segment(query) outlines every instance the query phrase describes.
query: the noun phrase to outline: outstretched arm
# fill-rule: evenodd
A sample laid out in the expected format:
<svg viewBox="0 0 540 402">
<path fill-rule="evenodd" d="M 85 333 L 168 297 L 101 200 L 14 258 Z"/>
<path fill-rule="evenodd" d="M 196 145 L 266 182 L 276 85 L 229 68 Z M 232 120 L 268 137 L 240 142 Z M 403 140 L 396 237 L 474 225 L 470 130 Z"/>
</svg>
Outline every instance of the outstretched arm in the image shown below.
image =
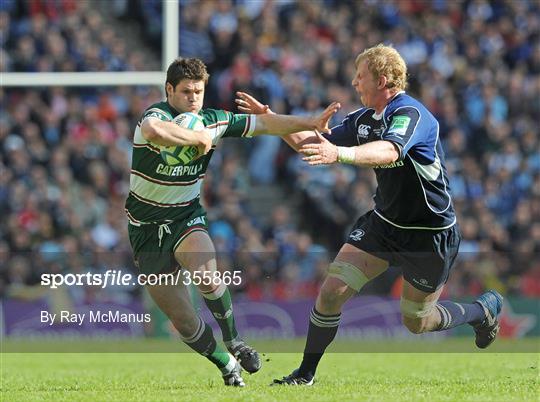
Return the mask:
<svg viewBox="0 0 540 402">
<path fill-rule="evenodd" d="M 329 141 L 321 137 L 321 142 L 317 144 L 308 144 L 301 147 L 299 151 L 304 154 L 303 160 L 307 162 L 311 165 L 322 165 L 335 163 L 337 162 L 363 166 L 373 167 L 379 165 L 384 165 L 392 163 L 398 160 L 400 155 L 398 145 L 390 141 L 384 140 L 373 141 L 362 145 L 350 147 L 339 147 L 330 143 Z"/>
<path fill-rule="evenodd" d="M 257 116 L 256 125 L 252 135 L 268 134 L 281 136 L 305 130 L 317 130 L 325 133 L 330 132 L 328 125 L 328 121 L 341 107 L 339 103 L 333 102 L 319 115 L 314 117 L 270 114 L 265 114 Z"/>
<path fill-rule="evenodd" d="M 237 92 L 235 101 L 238 105 L 238 109 L 245 113 L 260 115 L 258 117 L 258 121 L 265 115 L 273 115 L 274 113 L 268 105 L 264 105 L 252 96 L 244 92 Z M 307 130 L 304 128 L 299 131 L 284 135 L 281 135 L 284 141 L 296 151 L 303 145 L 311 143 L 316 143 L 320 142 L 320 136 L 313 130 Z M 329 119 L 325 123 L 324 132 L 328 131 L 327 123 Z M 335 112 L 334 112 L 329 116 L 331 117 Z M 271 132 L 263 132 L 269 134 Z M 333 104 L 328 107 L 332 107 Z M 273 131 L 272 134 L 276 134 Z"/>
<path fill-rule="evenodd" d="M 315 131 L 302 131 L 286 135 L 282 137 L 293 149 L 304 154 L 303 160 L 312 165 L 332 164 L 337 162 L 370 167 L 392 163 L 398 160 L 400 155 L 399 146 L 390 141 L 382 140 L 367 143 L 359 146 L 347 147 L 339 147 L 331 143 Z M 273 114 L 269 106 L 261 103 L 255 98 L 248 94 L 243 92 L 237 92 L 237 98 L 235 101 L 238 105 L 239 110 L 248 113 L 262 115 Z"/>
</svg>

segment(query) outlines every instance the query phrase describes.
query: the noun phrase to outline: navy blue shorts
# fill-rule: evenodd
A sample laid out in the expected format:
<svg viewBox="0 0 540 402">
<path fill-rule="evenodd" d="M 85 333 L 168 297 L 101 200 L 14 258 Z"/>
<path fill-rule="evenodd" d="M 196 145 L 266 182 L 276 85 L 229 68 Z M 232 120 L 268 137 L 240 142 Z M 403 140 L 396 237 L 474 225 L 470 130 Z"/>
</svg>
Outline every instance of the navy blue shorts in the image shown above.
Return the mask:
<svg viewBox="0 0 540 402">
<path fill-rule="evenodd" d="M 401 267 L 404 279 L 417 289 L 430 293 L 434 292 L 447 282 L 450 270 L 458 253 L 461 236 L 457 224 L 447 229 L 437 231 L 412 229 L 401 229 L 386 222 L 375 213 L 372 210 L 359 218 L 348 236 L 347 243 L 368 253 L 385 260 L 392 266 Z"/>
</svg>

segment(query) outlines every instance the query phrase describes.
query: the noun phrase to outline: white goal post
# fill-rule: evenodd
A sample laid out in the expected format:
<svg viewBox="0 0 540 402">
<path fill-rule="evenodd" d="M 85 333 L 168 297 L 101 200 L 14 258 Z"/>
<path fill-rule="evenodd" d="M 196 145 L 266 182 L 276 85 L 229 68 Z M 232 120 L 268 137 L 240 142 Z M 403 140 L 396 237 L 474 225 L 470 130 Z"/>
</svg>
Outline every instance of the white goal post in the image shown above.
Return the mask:
<svg viewBox="0 0 540 402">
<path fill-rule="evenodd" d="M 161 63 L 162 71 L 124 72 L 56 72 L 36 73 L 4 72 L 0 73 L 0 87 L 26 87 L 73 86 L 77 87 L 88 86 L 127 86 L 144 85 L 159 86 L 163 89 L 166 67 L 178 56 L 179 40 L 179 5 L 178 0 L 162 0 L 163 23 L 164 27 L 162 35 L 162 58 Z"/>
</svg>

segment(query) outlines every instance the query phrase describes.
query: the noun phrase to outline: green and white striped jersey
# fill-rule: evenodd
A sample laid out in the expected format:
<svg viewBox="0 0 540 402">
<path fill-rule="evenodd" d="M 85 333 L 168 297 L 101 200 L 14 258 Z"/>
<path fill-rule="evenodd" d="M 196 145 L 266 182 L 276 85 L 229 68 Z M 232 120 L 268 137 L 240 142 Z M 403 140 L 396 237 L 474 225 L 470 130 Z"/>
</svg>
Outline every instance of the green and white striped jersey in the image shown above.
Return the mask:
<svg viewBox="0 0 540 402">
<path fill-rule="evenodd" d="M 156 118 L 166 121 L 172 121 L 179 113 L 165 101 L 151 105 L 144 113 L 138 122 L 134 133 L 132 161 L 130 179 L 130 190 L 125 206 L 129 221 L 135 223 L 164 223 L 183 218 L 193 204 L 198 204 L 203 181 L 210 159 L 217 144 L 221 138 L 230 137 L 251 137 L 255 127 L 256 119 L 255 115 L 237 114 L 222 110 L 204 109 L 199 112 L 207 129 L 211 130 L 212 142 L 212 150 L 207 154 L 185 165 L 177 166 L 168 166 L 161 157 L 159 147 L 144 138 L 141 131 L 141 124 L 145 119 Z"/>
</svg>

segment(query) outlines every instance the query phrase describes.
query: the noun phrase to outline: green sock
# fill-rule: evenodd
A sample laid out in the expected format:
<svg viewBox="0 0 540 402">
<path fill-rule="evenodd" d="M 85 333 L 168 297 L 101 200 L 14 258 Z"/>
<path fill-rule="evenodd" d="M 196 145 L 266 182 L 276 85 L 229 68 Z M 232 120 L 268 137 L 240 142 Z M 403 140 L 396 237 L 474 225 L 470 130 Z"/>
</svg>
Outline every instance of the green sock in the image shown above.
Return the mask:
<svg viewBox="0 0 540 402">
<path fill-rule="evenodd" d="M 207 306 L 212 313 L 221 329 L 224 342 L 229 342 L 238 337 L 238 333 L 235 326 L 235 322 L 233 312 L 231 296 L 228 288 L 224 285 L 220 285 L 214 292 L 208 293 L 202 293 L 205 302 Z"/>
<path fill-rule="evenodd" d="M 229 372 L 230 371 L 231 355 L 219 345 L 217 343 L 213 335 L 211 327 L 199 318 L 200 322 L 199 328 L 193 336 L 189 338 L 182 338 L 187 345 L 198 353 L 204 356 L 213 363 L 224 373 Z"/>
</svg>

